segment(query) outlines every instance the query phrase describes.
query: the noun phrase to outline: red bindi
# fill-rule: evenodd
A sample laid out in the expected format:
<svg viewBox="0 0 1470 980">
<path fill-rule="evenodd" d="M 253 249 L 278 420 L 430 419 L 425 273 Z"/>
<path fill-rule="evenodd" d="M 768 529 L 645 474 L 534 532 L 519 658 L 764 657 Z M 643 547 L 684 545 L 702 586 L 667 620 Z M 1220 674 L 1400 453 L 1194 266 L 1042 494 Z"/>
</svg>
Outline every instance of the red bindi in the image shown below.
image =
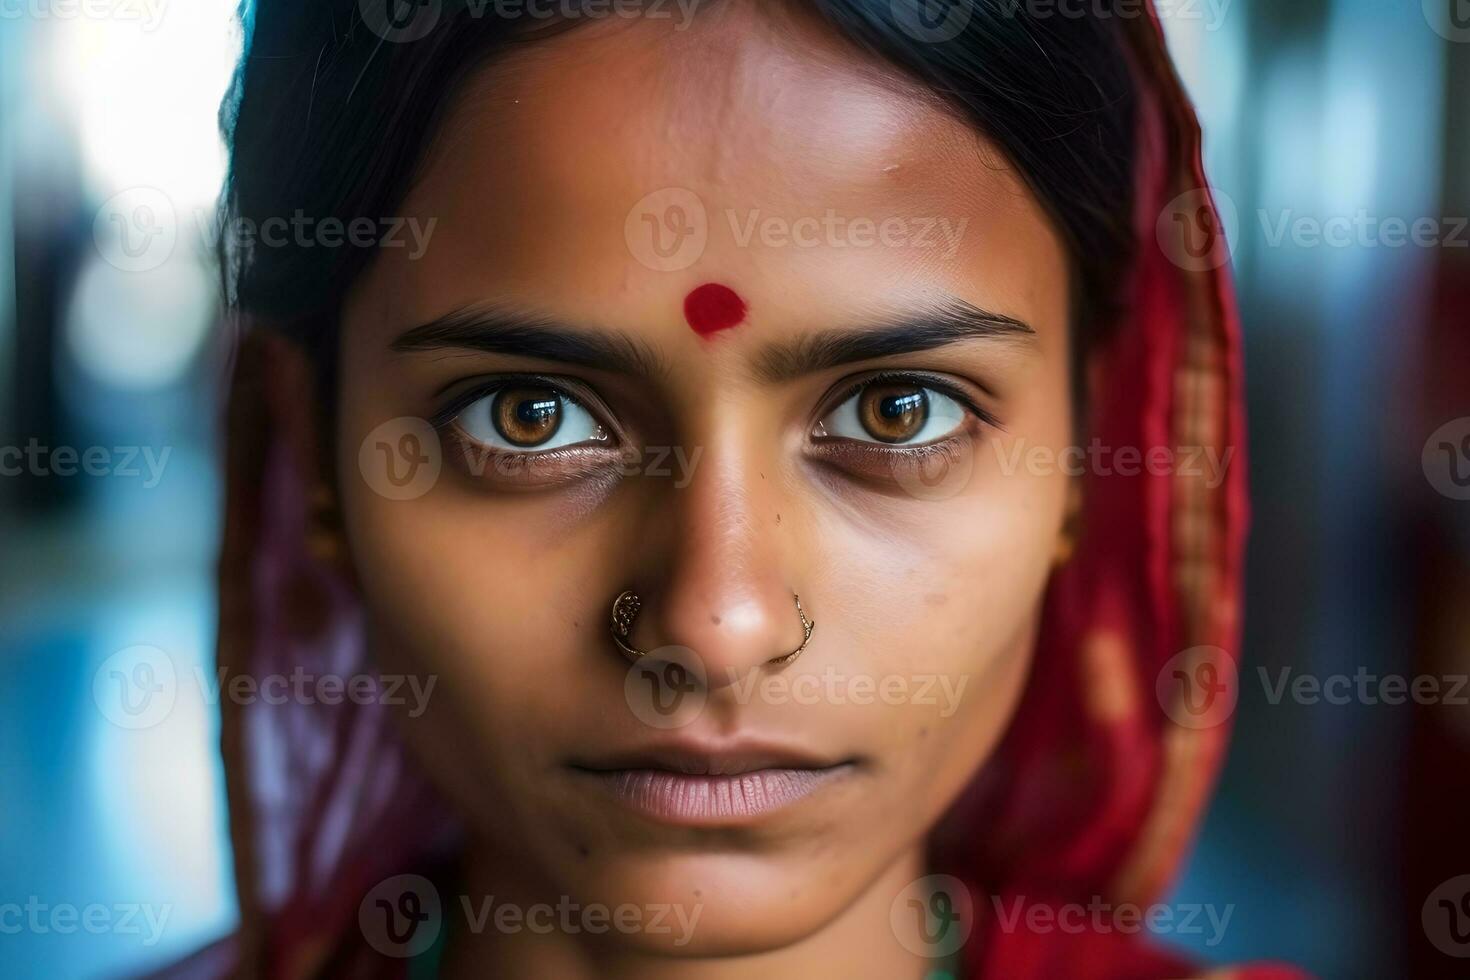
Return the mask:
<svg viewBox="0 0 1470 980">
<path fill-rule="evenodd" d="M 745 319 L 747 307 L 742 298 L 729 287 L 715 283 L 707 283 L 697 287 L 687 295 L 684 305 L 686 319 L 692 329 L 701 336 L 709 336 L 721 330 L 736 326 Z"/>
</svg>

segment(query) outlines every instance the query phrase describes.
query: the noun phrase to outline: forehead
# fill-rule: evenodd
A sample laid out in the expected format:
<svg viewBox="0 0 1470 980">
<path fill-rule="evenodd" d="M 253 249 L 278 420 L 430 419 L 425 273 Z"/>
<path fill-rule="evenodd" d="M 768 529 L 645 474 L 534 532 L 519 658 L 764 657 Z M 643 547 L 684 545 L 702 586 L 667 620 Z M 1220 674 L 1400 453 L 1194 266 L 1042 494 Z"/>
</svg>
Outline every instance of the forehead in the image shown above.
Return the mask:
<svg viewBox="0 0 1470 980">
<path fill-rule="evenodd" d="M 380 304 L 402 323 L 424 320 L 460 306 L 506 301 L 593 323 L 646 328 L 651 307 L 680 320 L 679 301 L 701 282 L 732 282 L 752 304 L 753 323 L 764 313 L 796 328 L 822 305 L 901 305 L 915 294 L 946 291 L 1000 312 L 1037 303 L 1038 280 L 1066 276 L 1061 248 L 1046 219 L 1019 177 L 989 142 L 895 71 L 859 52 L 823 24 L 730 4 L 704 11 L 682 30 L 676 22 L 642 19 L 584 25 L 528 44 L 479 71 L 458 93 L 402 212 L 434 226 L 427 252 L 417 260 L 386 252 L 374 273 Z"/>
</svg>

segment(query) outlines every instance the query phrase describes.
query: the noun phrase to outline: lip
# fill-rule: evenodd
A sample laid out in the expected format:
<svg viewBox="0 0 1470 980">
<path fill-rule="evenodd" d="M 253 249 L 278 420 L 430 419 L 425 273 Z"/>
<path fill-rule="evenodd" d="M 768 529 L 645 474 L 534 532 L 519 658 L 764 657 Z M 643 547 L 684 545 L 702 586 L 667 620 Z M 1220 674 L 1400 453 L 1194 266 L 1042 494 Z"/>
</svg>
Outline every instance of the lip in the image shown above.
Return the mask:
<svg viewBox="0 0 1470 980">
<path fill-rule="evenodd" d="M 719 745 L 692 742 L 672 743 L 613 753 L 593 759 L 572 761 L 568 767 L 579 776 L 597 784 L 599 789 L 632 811 L 658 822 L 686 826 L 734 826 L 757 822 L 792 807 L 851 774 L 858 768 L 859 760 L 822 758 L 795 748 L 748 742 Z"/>
</svg>

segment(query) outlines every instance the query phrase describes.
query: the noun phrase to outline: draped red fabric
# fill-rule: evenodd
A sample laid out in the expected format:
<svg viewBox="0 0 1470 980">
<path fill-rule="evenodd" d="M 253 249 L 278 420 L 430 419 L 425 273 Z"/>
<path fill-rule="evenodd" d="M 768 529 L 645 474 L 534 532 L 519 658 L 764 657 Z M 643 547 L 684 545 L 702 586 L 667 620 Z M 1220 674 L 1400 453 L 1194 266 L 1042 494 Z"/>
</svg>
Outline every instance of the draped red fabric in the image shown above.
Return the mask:
<svg viewBox="0 0 1470 980">
<path fill-rule="evenodd" d="M 1201 168 L 1199 128 L 1169 59 L 1152 5 L 1128 24 L 1133 62 L 1143 90 L 1137 220 L 1139 259 L 1126 292 L 1130 307 L 1093 372 L 1090 437 L 1115 450 L 1212 451 L 1229 463 L 1218 486 L 1192 468 L 1086 477 L 1081 546 L 1050 586 L 1036 664 L 1022 707 L 1001 749 L 935 833 L 934 867 L 960 877 L 972 891 L 978 921 L 966 949 L 966 972 L 981 978 L 1157 978 L 1199 975 L 1183 959 L 1116 930 L 1039 933 L 1007 927 L 992 911 L 1006 904 L 1145 903 L 1159 899 L 1182 861 L 1224 755 L 1239 633 L 1240 580 L 1247 505 L 1239 330 L 1224 261 L 1227 254 Z M 407 754 L 381 704 L 339 704 L 225 704 L 222 727 L 241 922 L 233 939 L 183 966 L 179 974 L 266 976 L 402 976 L 405 964 L 372 952 L 358 928 L 358 904 L 375 882 L 454 859 L 454 822 Z M 301 369 L 279 340 L 263 331 L 242 340 L 229 407 L 226 527 L 220 573 L 220 666 L 251 674 L 303 669 L 346 676 L 364 670 L 362 613 L 349 581 L 308 547 L 311 406 L 303 404 Z M 1269 979 L 1294 975 L 1277 967 L 1221 974 Z"/>
</svg>

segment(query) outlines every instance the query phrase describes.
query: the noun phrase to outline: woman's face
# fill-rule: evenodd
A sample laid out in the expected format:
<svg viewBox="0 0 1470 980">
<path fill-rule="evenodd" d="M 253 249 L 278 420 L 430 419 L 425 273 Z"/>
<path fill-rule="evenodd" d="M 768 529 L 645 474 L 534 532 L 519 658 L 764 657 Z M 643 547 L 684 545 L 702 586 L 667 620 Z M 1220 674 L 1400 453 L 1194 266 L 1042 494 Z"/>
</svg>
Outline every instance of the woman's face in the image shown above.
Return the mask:
<svg viewBox="0 0 1470 980">
<path fill-rule="evenodd" d="M 467 815 L 477 857 L 509 900 L 700 907 L 688 954 L 774 949 L 814 932 L 889 880 L 884 906 L 908 880 L 923 837 L 997 743 L 1019 699 L 1066 507 L 1066 476 L 1027 462 L 1070 442 L 1068 272 L 1060 241 L 1025 185 L 984 139 L 816 25 L 753 15 L 744 6 L 716 8 L 683 32 L 660 20 L 589 25 L 527 46 L 482 72 L 462 92 L 401 212 L 431 232 L 426 248 L 386 249 L 356 285 L 343 312 L 337 442 L 341 507 L 382 670 L 436 677 L 427 711 L 402 723 L 425 765 Z M 627 588 L 644 600 L 630 642 L 691 671 L 630 664 L 609 639 L 609 606 Z M 803 640 L 793 592 L 817 627 L 794 662 L 772 663 Z M 674 934 L 609 932 L 614 940 L 672 949 Z"/>
</svg>

